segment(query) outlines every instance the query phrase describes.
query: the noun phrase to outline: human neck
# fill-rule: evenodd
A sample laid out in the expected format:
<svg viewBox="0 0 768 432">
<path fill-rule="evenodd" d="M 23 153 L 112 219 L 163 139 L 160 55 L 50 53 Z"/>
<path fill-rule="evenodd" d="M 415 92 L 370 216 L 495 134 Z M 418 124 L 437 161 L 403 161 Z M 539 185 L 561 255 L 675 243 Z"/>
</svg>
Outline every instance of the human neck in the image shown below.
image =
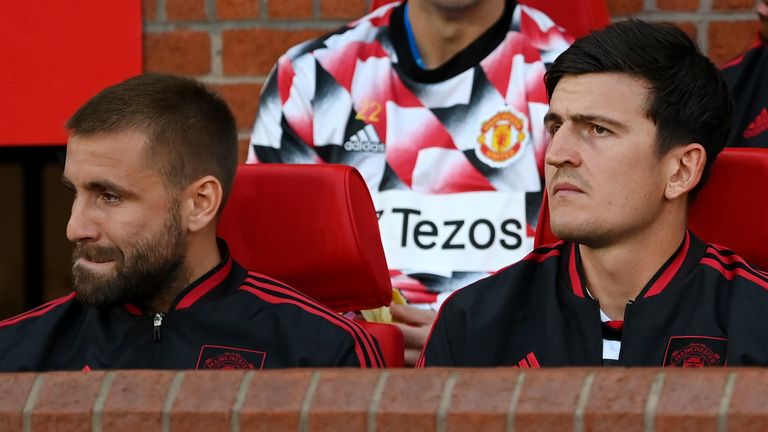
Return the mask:
<svg viewBox="0 0 768 432">
<path fill-rule="evenodd" d="M 582 266 L 588 290 L 593 297 L 599 301 L 601 310 L 613 320 L 623 320 L 626 304 L 637 297 L 649 281 L 680 246 L 685 235 L 685 221 L 677 224 L 658 227 L 652 230 L 645 230 L 629 238 L 608 246 L 594 248 L 583 245 L 578 245 L 581 256 Z"/>
<path fill-rule="evenodd" d="M 152 312 L 167 313 L 173 303 L 181 292 L 193 282 L 201 277 L 221 262 L 221 255 L 219 251 L 214 232 L 204 236 L 191 234 L 187 240 L 187 251 L 184 263 L 184 267 L 180 272 L 175 282 L 170 284 L 168 288 L 161 291 L 157 296 L 146 302 L 146 307 Z"/>
<path fill-rule="evenodd" d="M 503 13 L 505 5 L 505 0 L 485 0 L 463 9 L 450 9 L 441 7 L 425 0 L 411 0 L 408 2 L 410 23 L 417 46 L 424 65 L 428 69 L 433 69 L 441 66 L 474 41 L 497 21 Z"/>
</svg>

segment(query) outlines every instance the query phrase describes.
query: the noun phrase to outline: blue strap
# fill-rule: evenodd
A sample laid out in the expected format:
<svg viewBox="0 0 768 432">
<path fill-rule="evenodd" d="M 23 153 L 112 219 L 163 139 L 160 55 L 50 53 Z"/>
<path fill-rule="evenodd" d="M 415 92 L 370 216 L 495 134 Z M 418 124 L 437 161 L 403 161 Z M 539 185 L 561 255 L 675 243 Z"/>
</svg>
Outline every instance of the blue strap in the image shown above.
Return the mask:
<svg viewBox="0 0 768 432">
<path fill-rule="evenodd" d="M 405 26 L 410 49 L 413 58 L 416 64 L 422 69 L 426 69 L 423 63 L 423 61 L 418 49 L 412 29 L 409 17 L 409 5 L 407 2 L 405 3 L 404 16 Z"/>
</svg>

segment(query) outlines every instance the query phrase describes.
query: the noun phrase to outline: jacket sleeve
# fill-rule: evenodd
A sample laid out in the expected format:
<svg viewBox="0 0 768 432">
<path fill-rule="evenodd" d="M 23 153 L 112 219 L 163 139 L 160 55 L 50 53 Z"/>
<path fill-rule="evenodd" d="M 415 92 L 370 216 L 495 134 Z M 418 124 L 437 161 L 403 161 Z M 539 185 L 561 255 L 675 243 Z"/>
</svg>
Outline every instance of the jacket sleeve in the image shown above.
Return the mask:
<svg viewBox="0 0 768 432">
<path fill-rule="evenodd" d="M 313 116 L 312 101 L 314 90 L 314 58 L 302 62 L 307 65 L 299 70 L 299 74 L 295 73 L 294 65 L 288 55 L 283 55 L 268 77 L 260 97 L 259 110 L 251 136 L 246 163 L 316 163 L 321 162 L 313 148 Z"/>
<path fill-rule="evenodd" d="M 351 337 L 347 339 L 345 343 L 341 344 L 340 348 L 337 352 L 336 357 L 332 362 L 335 366 L 346 367 L 371 368 L 381 368 L 385 367 L 382 353 L 378 344 L 377 340 L 358 324 L 353 323 L 353 333 Z"/>
<path fill-rule="evenodd" d="M 728 345 L 727 366 L 768 366 L 768 316 L 765 312 L 768 308 L 768 274 L 750 269 L 742 272 L 747 273 L 755 281 L 752 283 L 737 279 L 739 283 L 731 289 L 732 294 L 729 306 Z"/>
<path fill-rule="evenodd" d="M 416 368 L 434 366 L 456 366 L 457 364 L 451 345 L 447 323 L 450 318 L 448 313 L 444 305 L 435 321 L 429 337 L 420 358 L 417 362 Z"/>
</svg>

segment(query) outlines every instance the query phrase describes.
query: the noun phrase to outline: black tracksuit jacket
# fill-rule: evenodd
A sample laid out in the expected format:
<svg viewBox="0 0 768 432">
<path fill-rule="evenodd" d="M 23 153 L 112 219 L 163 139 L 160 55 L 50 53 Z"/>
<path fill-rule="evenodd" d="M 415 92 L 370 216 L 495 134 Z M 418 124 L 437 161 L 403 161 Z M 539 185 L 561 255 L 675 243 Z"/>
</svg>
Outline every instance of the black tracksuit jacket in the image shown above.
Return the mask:
<svg viewBox="0 0 768 432">
<path fill-rule="evenodd" d="M 538 248 L 521 261 L 491 276 L 458 291 L 443 304 L 418 366 L 464 366 L 483 367 L 508 365 L 525 367 L 556 366 L 602 366 L 602 330 L 598 302 L 586 294 L 578 249 L 573 243 L 560 242 L 553 245 Z M 734 253 L 722 247 L 705 244 L 688 231 L 681 246 L 649 282 L 635 300 L 627 304 L 618 366 L 683 366 L 768 365 L 768 274 L 753 269 Z"/>
<path fill-rule="evenodd" d="M 382 359 L 377 343 L 363 328 L 296 291 L 265 276 L 245 270 L 226 254 L 223 261 L 180 293 L 166 315 L 146 314 L 138 306 L 130 304 L 99 310 L 82 305 L 72 294 L 0 323 L 0 371 L 33 371 L 99 369 L 182 369 L 318 367 L 348 366 L 355 367 L 382 367 Z"/>
<path fill-rule="evenodd" d="M 768 148 L 768 42 L 759 38 L 756 43 L 742 55 L 723 66 L 722 73 L 733 95 L 735 105 L 733 126 L 728 145 L 738 147 L 757 147 Z"/>
</svg>

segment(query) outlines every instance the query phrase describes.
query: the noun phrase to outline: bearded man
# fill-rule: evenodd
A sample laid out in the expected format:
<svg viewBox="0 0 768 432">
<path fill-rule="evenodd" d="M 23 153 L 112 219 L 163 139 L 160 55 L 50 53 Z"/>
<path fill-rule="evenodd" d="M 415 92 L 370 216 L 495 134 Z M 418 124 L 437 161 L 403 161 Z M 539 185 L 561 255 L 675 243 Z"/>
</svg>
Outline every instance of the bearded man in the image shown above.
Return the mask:
<svg viewBox="0 0 768 432">
<path fill-rule="evenodd" d="M 234 180 L 237 162 L 237 135 L 233 116 L 223 99 L 193 79 L 148 73 L 107 88 L 85 103 L 66 124 L 70 132 L 63 181 L 74 197 L 66 237 L 76 245 L 73 256 L 73 293 L 16 317 L 0 322 L 0 367 L 2 371 L 137 368 L 174 369 L 313 367 L 349 366 L 376 367 L 383 364 L 377 344 L 362 328 L 287 286 L 268 277 L 242 268 L 229 254 L 226 243 L 216 237 L 216 224 Z"/>
</svg>

